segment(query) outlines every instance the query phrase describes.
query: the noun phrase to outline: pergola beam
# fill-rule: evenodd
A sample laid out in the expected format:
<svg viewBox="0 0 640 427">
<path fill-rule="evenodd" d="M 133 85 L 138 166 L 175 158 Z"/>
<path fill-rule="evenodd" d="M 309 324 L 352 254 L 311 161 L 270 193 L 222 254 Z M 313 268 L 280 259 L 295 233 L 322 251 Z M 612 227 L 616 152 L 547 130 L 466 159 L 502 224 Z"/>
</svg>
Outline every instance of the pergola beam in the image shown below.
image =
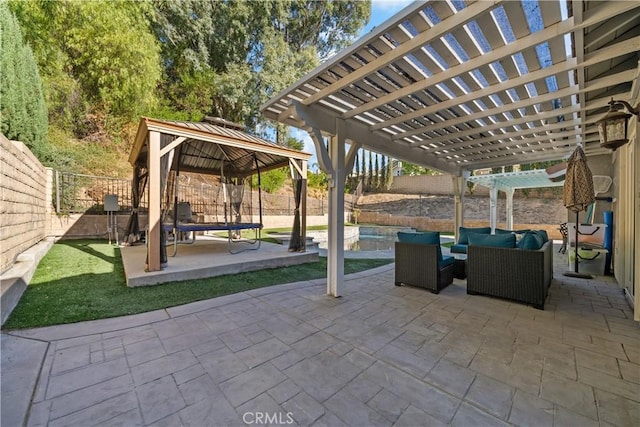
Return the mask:
<svg viewBox="0 0 640 427">
<path fill-rule="evenodd" d="M 564 147 L 558 147 L 553 150 L 549 150 L 541 153 L 536 153 L 532 151 L 531 153 L 515 153 L 502 156 L 497 156 L 491 159 L 486 160 L 482 162 L 472 162 L 474 169 L 480 169 L 514 165 L 517 164 L 522 164 L 524 159 L 528 163 L 561 159 L 567 157 L 575 148 L 575 140 L 571 141 L 567 141 Z"/>
<path fill-rule="evenodd" d="M 427 167 L 447 173 L 455 174 L 459 171 L 455 163 L 444 161 L 428 156 L 418 147 L 411 147 L 394 144 L 390 136 L 381 132 L 371 133 L 366 125 L 358 122 L 352 122 L 344 129 L 344 138 L 383 154 L 414 163 L 421 162 Z M 324 163 L 332 165 L 328 155 L 323 154 L 323 150 L 318 150 L 319 145 L 324 147 L 324 143 L 320 144 L 316 141 L 320 139 L 322 131 L 331 135 L 336 135 L 335 121 L 331 126 L 331 116 L 326 109 L 315 106 L 305 106 L 294 102 L 295 110 L 292 114 L 299 119 L 304 129 L 311 130 L 310 134 L 316 145 L 319 163 Z"/>
</svg>

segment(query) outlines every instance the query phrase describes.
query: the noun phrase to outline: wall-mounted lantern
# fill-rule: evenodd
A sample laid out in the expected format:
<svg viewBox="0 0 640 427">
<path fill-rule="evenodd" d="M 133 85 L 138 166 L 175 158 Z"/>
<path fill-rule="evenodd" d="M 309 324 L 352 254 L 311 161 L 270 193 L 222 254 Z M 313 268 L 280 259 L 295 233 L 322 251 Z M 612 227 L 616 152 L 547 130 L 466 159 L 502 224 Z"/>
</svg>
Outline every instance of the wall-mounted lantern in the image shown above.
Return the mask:
<svg viewBox="0 0 640 427">
<path fill-rule="evenodd" d="M 600 140 L 600 145 L 604 148 L 610 149 L 614 151 L 619 147 L 628 143 L 628 119 L 634 115 L 639 116 L 639 108 L 634 108 L 628 103 L 621 100 L 613 100 L 613 97 L 609 103 L 609 110 L 605 116 L 597 122 Z M 624 106 L 631 114 L 620 111 Z"/>
</svg>

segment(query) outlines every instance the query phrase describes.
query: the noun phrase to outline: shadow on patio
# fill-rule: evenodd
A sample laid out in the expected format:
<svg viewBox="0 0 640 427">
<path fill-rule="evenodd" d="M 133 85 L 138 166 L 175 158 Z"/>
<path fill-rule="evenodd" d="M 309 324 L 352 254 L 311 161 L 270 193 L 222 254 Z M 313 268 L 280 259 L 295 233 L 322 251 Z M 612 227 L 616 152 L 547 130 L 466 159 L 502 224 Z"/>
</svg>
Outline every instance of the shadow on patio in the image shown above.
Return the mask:
<svg viewBox="0 0 640 427">
<path fill-rule="evenodd" d="M 438 295 L 416 288 L 394 286 L 392 265 L 347 277 L 342 299 L 325 296 L 325 280 L 270 287 L 136 316 L 11 333 L 11 341 L 43 340 L 49 343 L 29 413 L 28 424 L 71 425 L 103 424 L 148 425 L 239 425 L 255 423 L 257 416 L 303 425 L 562 425 L 637 425 L 640 421 L 640 331 L 622 292 L 611 278 L 575 279 L 562 276 L 568 262 L 555 249 L 555 276 L 544 311 L 512 302 L 466 294 L 464 281 L 457 280 Z"/>
</svg>

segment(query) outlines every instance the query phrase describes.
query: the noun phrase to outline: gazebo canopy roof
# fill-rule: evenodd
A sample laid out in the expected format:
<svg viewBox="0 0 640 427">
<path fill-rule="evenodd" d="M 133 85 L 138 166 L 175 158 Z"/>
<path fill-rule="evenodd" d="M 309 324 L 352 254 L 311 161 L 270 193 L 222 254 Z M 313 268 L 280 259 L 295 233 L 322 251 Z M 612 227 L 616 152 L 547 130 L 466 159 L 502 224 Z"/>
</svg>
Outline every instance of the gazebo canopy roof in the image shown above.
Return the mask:
<svg viewBox="0 0 640 427">
<path fill-rule="evenodd" d="M 533 1 L 416 1 L 261 106 L 264 116 L 297 127 L 335 135 L 340 121 L 344 121 L 345 137 L 370 149 L 396 158 L 454 174 L 467 170 L 565 158 L 580 141 L 589 155 L 610 153 L 600 148 L 595 122 L 607 111 L 607 104 L 611 97 L 629 101 L 638 90 L 640 33 L 640 3 L 632 1 L 575 1 L 555 0 Z"/>
<path fill-rule="evenodd" d="M 241 131 L 234 126 L 227 126 L 224 121 L 216 121 L 222 125 L 205 122 L 191 122 L 160 120 L 143 117 L 140 121 L 134 145 L 128 159 L 131 164 L 146 164 L 148 151 L 148 135 L 150 131 L 160 132 L 162 152 L 176 149 L 179 155 L 174 158 L 172 168 L 182 171 L 216 175 L 227 174 L 235 176 L 248 176 L 256 173 L 258 168 L 262 171 L 289 166 L 289 159 L 308 160 L 311 154 L 284 147 Z"/>
<path fill-rule="evenodd" d="M 560 181 L 552 181 L 549 176 L 546 170 L 542 169 L 532 170 L 480 175 L 472 176 L 468 178 L 469 181 L 474 182 L 485 187 L 492 188 L 496 188 L 500 190 L 532 188 L 559 187 L 564 185 L 564 178 Z"/>
</svg>

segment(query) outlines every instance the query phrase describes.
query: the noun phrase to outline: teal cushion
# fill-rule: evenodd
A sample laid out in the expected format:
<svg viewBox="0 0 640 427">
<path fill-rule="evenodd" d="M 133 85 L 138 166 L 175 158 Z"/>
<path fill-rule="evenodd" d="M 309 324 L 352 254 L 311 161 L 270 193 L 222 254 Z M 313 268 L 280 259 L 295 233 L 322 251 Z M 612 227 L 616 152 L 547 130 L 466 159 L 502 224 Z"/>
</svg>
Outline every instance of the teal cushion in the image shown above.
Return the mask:
<svg viewBox="0 0 640 427">
<path fill-rule="evenodd" d="M 520 240 L 518 244 L 518 249 L 536 250 L 541 248 L 544 243 L 542 236 L 534 232 L 526 232 Z"/>
<path fill-rule="evenodd" d="M 439 264 L 439 268 L 442 269 L 447 266 L 452 265 L 453 265 L 455 260 L 453 256 L 444 256 L 442 261 Z"/>
<path fill-rule="evenodd" d="M 508 230 L 497 228 L 496 228 L 494 233 L 497 235 L 502 234 L 511 234 L 512 232 L 512 230 Z"/>
<path fill-rule="evenodd" d="M 424 232 L 398 232 L 397 234 L 399 242 L 406 243 L 424 244 L 431 245 L 438 245 L 437 251 L 438 257 L 438 264 L 441 265 L 443 261 L 443 257 L 440 244 L 440 236 L 439 232 L 433 232 L 428 231 Z"/>
<path fill-rule="evenodd" d="M 466 254 L 467 252 L 467 245 L 465 244 L 455 244 L 450 247 L 450 251 L 451 253 Z"/>
<path fill-rule="evenodd" d="M 548 237 L 546 230 L 533 230 L 532 232 L 536 233 L 537 234 L 542 238 L 543 242 L 543 244 L 547 242 L 549 240 Z"/>
<path fill-rule="evenodd" d="M 515 248 L 516 237 L 513 233 L 506 234 L 490 235 L 486 234 L 474 233 L 469 233 L 468 237 L 469 239 L 469 245 L 478 246 L 500 247 L 503 248 Z"/>
<path fill-rule="evenodd" d="M 457 244 L 465 244 L 465 245 L 469 243 L 468 238 L 468 233 L 472 233 L 491 234 L 491 227 L 481 227 L 473 228 L 459 227 L 459 235 Z"/>
<path fill-rule="evenodd" d="M 440 239 L 439 232 L 398 232 L 397 235 L 400 242 L 406 243 L 429 244 L 440 244 Z"/>
<path fill-rule="evenodd" d="M 497 228 L 495 230 L 495 234 L 509 234 L 511 233 L 522 234 L 528 231 L 530 231 L 529 229 L 519 230 L 508 230 Z"/>
</svg>

